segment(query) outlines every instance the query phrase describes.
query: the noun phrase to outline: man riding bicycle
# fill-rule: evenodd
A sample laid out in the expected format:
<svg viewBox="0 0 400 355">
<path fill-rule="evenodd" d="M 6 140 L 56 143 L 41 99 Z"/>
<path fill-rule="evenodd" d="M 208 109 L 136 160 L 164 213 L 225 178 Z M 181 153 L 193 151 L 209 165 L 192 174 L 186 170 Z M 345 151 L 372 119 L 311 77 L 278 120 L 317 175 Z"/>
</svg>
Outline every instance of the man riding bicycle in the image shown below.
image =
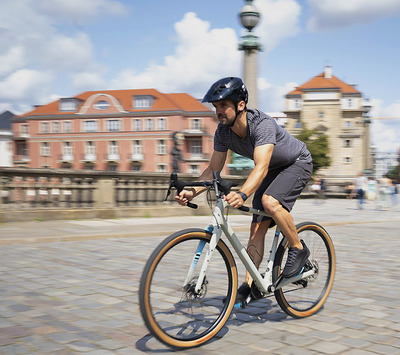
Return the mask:
<svg viewBox="0 0 400 355">
<path fill-rule="evenodd" d="M 254 209 L 265 210 L 272 218 L 254 215 L 251 224 L 247 251 L 258 269 L 263 258 L 265 236 L 268 229 L 276 224 L 287 239 L 290 247 L 286 264 L 282 273 L 283 277 L 289 278 L 300 273 L 310 253 L 303 240 L 299 240 L 294 222 L 290 212 L 296 200 L 310 179 L 312 172 L 312 157 L 305 144 L 294 137 L 276 123 L 275 119 L 256 109 L 247 109 L 248 91 L 241 78 L 229 77 L 220 80 L 213 84 L 201 102 L 211 102 L 215 108 L 219 123 L 214 136 L 214 151 L 208 166 L 201 175 L 199 180 L 212 180 L 214 170 L 221 171 L 225 165 L 228 149 L 255 161 L 255 166 L 245 182 L 238 192 L 230 192 L 224 198 L 231 207 L 237 208 L 242 206 L 248 197 L 254 194 L 252 204 Z M 250 286 L 252 282 L 251 277 L 247 271 L 245 282 L 239 287 L 235 304 L 243 306 L 251 292 Z M 184 206 L 195 197 L 207 189 L 202 187 L 196 187 L 189 190 L 184 190 L 174 198 L 179 203 Z"/>
</svg>

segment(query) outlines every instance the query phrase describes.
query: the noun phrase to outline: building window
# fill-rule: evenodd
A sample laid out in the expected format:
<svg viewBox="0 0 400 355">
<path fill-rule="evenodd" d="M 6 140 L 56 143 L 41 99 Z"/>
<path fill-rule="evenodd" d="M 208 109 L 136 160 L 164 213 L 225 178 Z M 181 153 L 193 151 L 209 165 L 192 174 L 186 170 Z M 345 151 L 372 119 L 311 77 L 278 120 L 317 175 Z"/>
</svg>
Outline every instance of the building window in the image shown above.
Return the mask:
<svg viewBox="0 0 400 355">
<path fill-rule="evenodd" d="M 198 118 L 196 118 L 191 120 L 191 130 L 200 131 L 201 129 L 201 120 Z"/>
<path fill-rule="evenodd" d="M 94 170 L 95 166 L 96 165 L 92 162 L 85 162 L 84 165 L 84 169 L 87 170 Z"/>
<path fill-rule="evenodd" d="M 158 130 L 164 130 L 168 129 L 166 127 L 166 118 L 159 118 L 158 121 Z"/>
<path fill-rule="evenodd" d="M 167 172 L 167 168 L 166 164 L 158 164 L 157 167 L 157 172 L 163 173 Z"/>
<path fill-rule="evenodd" d="M 28 135 L 29 133 L 29 125 L 27 124 L 22 124 L 20 127 L 20 133 L 23 135 Z"/>
<path fill-rule="evenodd" d="M 93 141 L 88 141 L 87 143 L 86 141 L 86 146 L 85 148 L 86 154 L 91 155 L 95 155 L 96 153 L 95 145 Z"/>
<path fill-rule="evenodd" d="M 148 131 L 152 131 L 154 128 L 154 124 L 153 119 L 147 119 L 146 122 L 146 130 Z"/>
<path fill-rule="evenodd" d="M 153 97 L 148 95 L 138 95 L 133 97 L 133 108 L 138 109 L 149 109 L 152 105 L 153 101 Z"/>
<path fill-rule="evenodd" d="M 318 113 L 318 117 L 320 120 L 324 118 L 324 112 L 323 111 L 319 111 Z"/>
<path fill-rule="evenodd" d="M 351 140 L 350 139 L 346 139 L 345 141 L 344 139 L 344 147 L 349 148 L 351 147 Z"/>
<path fill-rule="evenodd" d="M 192 157 L 193 158 L 201 158 L 202 156 L 202 141 L 200 140 L 192 140 L 190 146 L 191 147 L 190 149 Z"/>
<path fill-rule="evenodd" d="M 60 99 L 59 108 L 60 111 L 76 111 L 78 107 L 78 100 L 73 98 L 68 98 L 64 99 Z"/>
<path fill-rule="evenodd" d="M 83 131 L 86 132 L 97 132 L 98 130 L 98 122 L 95 120 L 87 120 L 83 122 Z"/>
<path fill-rule="evenodd" d="M 40 155 L 43 156 L 50 156 L 50 146 L 48 142 L 42 142 L 40 148 Z"/>
<path fill-rule="evenodd" d="M 40 132 L 43 133 L 49 133 L 49 123 L 47 122 L 41 122 L 40 125 Z"/>
<path fill-rule="evenodd" d="M 157 154 L 165 155 L 167 153 L 167 149 L 166 142 L 165 140 L 160 140 L 158 141 L 157 150 Z"/>
<path fill-rule="evenodd" d="M 110 107 L 110 106 L 109 102 L 108 102 L 104 100 L 99 100 L 101 101 L 97 101 L 93 106 L 95 109 L 100 110 L 105 110 Z"/>
<path fill-rule="evenodd" d="M 345 126 L 346 128 L 350 128 L 351 126 L 351 121 L 345 121 Z"/>
<path fill-rule="evenodd" d="M 142 120 L 138 118 L 137 118 L 133 120 L 133 130 L 136 131 L 142 131 Z"/>
<path fill-rule="evenodd" d="M 189 167 L 189 173 L 192 174 L 200 174 L 200 169 L 198 165 L 192 164 Z"/>
<path fill-rule="evenodd" d="M 116 141 L 111 141 L 109 144 L 109 154 L 112 155 L 117 155 L 119 150 L 118 147 L 118 142 Z"/>
<path fill-rule="evenodd" d="M 70 121 L 64 121 L 63 124 L 63 129 L 64 133 L 71 133 L 72 129 L 72 122 Z"/>
<path fill-rule="evenodd" d="M 66 155 L 72 155 L 73 153 L 73 148 L 71 142 L 64 142 L 63 147 L 63 154 Z"/>
<path fill-rule="evenodd" d="M 142 144 L 140 140 L 137 140 L 133 142 L 133 154 L 141 154 L 143 153 L 143 149 Z"/>
<path fill-rule="evenodd" d="M 121 120 L 108 120 L 107 119 L 106 124 L 107 131 L 113 132 L 117 131 L 121 131 L 122 124 Z"/>
<path fill-rule="evenodd" d="M 349 157 L 344 157 L 344 163 L 347 164 L 351 163 L 351 158 Z"/>
<path fill-rule="evenodd" d="M 131 166 L 131 170 L 134 171 L 138 172 L 141 171 L 142 165 L 138 163 L 132 163 Z"/>
<path fill-rule="evenodd" d="M 107 170 L 110 171 L 118 171 L 118 164 L 114 162 L 111 162 L 107 164 Z"/>
<path fill-rule="evenodd" d="M 52 132 L 55 133 L 60 133 L 60 122 L 53 122 L 52 125 Z"/>
<path fill-rule="evenodd" d="M 300 109 L 301 107 L 301 100 L 299 99 L 294 99 L 294 108 L 296 109 Z"/>
</svg>

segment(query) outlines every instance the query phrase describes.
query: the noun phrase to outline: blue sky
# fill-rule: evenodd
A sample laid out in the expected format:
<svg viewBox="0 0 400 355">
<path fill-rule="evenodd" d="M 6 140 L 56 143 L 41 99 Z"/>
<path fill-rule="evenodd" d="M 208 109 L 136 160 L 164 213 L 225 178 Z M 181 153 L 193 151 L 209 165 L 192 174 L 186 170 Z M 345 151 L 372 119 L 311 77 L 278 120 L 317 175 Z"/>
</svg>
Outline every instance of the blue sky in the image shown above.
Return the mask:
<svg viewBox="0 0 400 355">
<path fill-rule="evenodd" d="M 154 0 L 150 1 L 126 0 L 3 0 L 0 15 L 0 111 L 10 110 L 16 113 L 26 112 L 35 104 L 45 104 L 59 97 L 70 97 L 89 90 L 153 87 L 163 92 L 186 92 L 200 99 L 212 83 L 221 77 L 231 75 L 242 76 L 242 54 L 236 48 L 244 32 L 238 20 L 238 13 L 244 4 L 244 0 Z M 400 32 L 400 0 L 254 0 L 255 4 L 261 13 L 261 21 L 255 30 L 264 48 L 258 57 L 259 77 L 259 107 L 268 113 L 284 110 L 284 95 L 324 70 L 324 65 L 331 64 L 334 75 L 350 84 L 354 84 L 372 104 L 371 117 L 400 117 L 400 72 L 399 68 L 400 50 L 398 39 Z M 400 148 L 400 120 L 373 120 L 372 129 L 372 141 L 380 151 L 393 152 Z"/>
</svg>

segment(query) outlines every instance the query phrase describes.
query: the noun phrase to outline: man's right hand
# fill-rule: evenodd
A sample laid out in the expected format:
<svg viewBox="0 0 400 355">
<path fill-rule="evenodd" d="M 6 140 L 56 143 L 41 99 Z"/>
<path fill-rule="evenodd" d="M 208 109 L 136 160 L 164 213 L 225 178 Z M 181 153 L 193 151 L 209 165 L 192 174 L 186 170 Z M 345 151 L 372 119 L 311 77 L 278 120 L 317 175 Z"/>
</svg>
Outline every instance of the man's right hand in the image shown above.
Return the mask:
<svg viewBox="0 0 400 355">
<path fill-rule="evenodd" d="M 184 206 L 188 205 L 186 204 L 193 199 L 195 195 L 193 190 L 183 190 L 179 193 L 181 194 L 175 196 L 175 200 L 181 205 Z"/>
</svg>

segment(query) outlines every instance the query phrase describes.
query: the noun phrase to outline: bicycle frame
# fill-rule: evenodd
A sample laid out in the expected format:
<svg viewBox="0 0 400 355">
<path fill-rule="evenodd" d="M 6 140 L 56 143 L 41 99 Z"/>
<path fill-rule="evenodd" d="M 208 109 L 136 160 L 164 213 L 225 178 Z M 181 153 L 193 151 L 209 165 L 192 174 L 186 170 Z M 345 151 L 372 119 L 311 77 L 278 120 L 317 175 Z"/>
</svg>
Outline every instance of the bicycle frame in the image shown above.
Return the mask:
<svg viewBox="0 0 400 355">
<path fill-rule="evenodd" d="M 315 270 L 310 270 L 290 278 L 279 278 L 274 284 L 272 281 L 272 273 L 275 256 L 278 246 L 280 231 L 278 227 L 276 227 L 267 263 L 265 275 L 263 277 L 256 267 L 248 254 L 246 249 L 241 243 L 225 217 L 224 211 L 228 204 L 220 197 L 218 197 L 213 213 L 213 220 L 209 225 L 207 230 L 212 231 L 212 235 L 206 257 L 204 260 L 195 288 L 195 292 L 200 292 L 203 283 L 206 275 L 208 265 L 214 251 L 223 232 L 238 255 L 240 259 L 251 276 L 256 283 L 261 292 L 265 294 L 269 294 L 286 285 L 308 277 L 314 274 Z M 206 243 L 200 242 L 193 259 L 192 263 L 185 281 L 184 286 L 191 280 L 194 269 Z M 246 212 L 265 216 L 269 216 L 263 211 L 250 208 Z"/>
</svg>

